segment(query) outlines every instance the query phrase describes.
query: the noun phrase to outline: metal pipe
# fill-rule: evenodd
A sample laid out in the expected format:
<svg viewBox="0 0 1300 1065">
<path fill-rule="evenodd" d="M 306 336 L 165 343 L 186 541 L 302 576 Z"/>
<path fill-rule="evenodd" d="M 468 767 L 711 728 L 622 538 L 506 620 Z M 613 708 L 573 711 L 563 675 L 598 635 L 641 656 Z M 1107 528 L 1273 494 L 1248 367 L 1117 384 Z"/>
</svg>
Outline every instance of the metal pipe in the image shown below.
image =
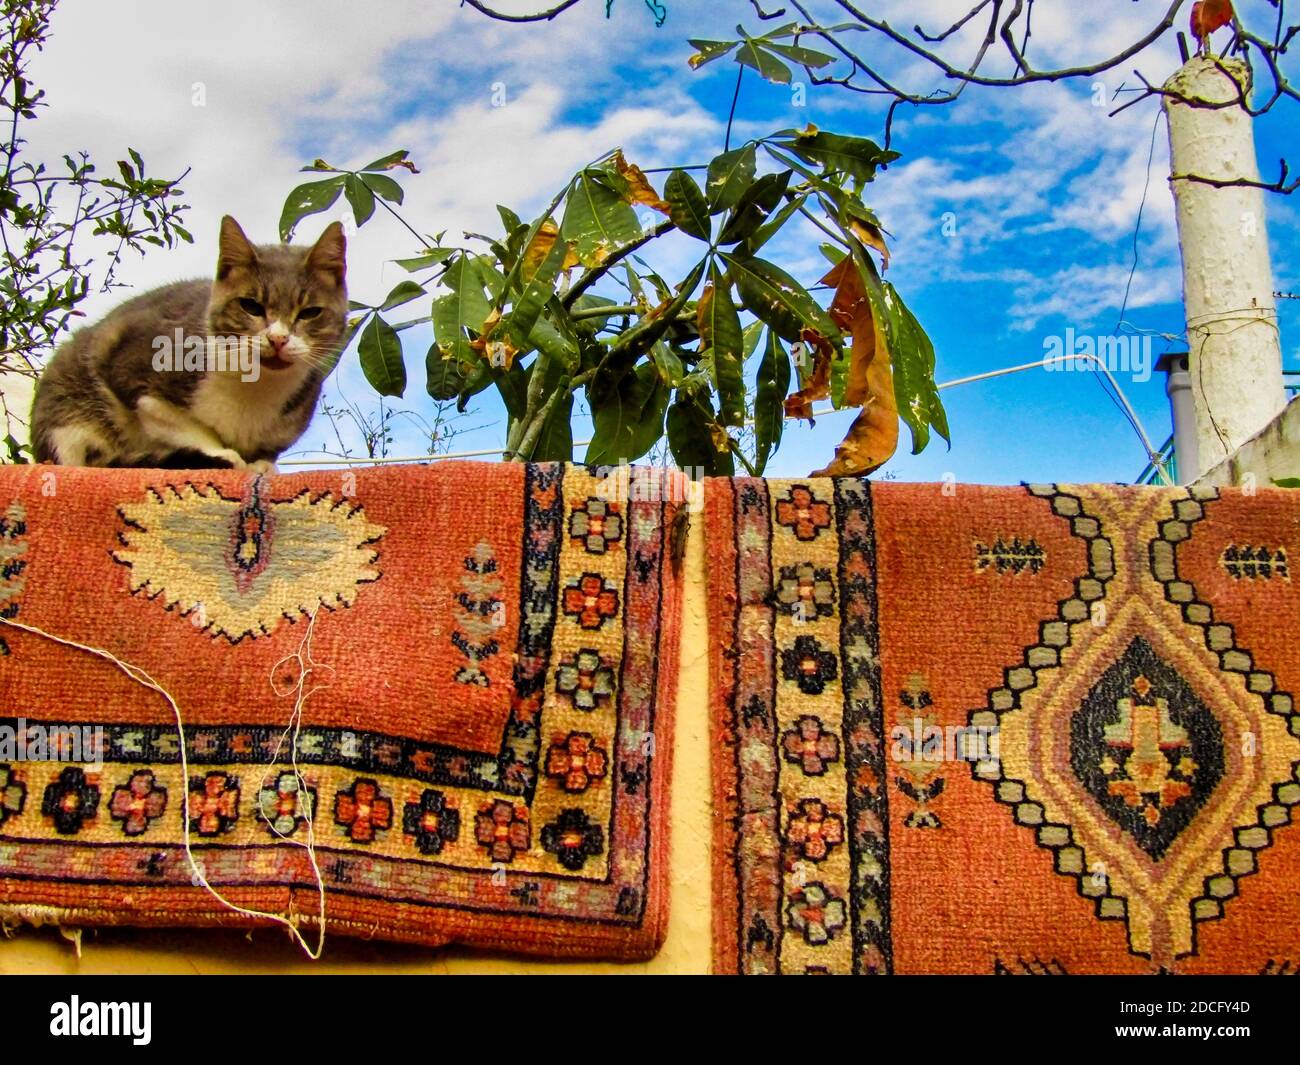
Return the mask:
<svg viewBox="0 0 1300 1065">
<path fill-rule="evenodd" d="M 936 389 L 941 391 L 962 385 L 978 382 L 1059 363 L 1082 361 L 1095 363 L 1111 382 L 1130 421 L 1144 449 L 1165 483 L 1169 485 L 1173 483 L 1138 416 L 1112 373 L 1102 360 L 1086 353 L 1053 357 L 936 384 Z M 309 460 L 291 460 L 279 462 L 278 466 L 293 466 L 362 465 L 386 463 L 425 462 L 503 454 L 505 448 L 462 452 L 443 455 L 377 459 L 334 459 L 322 462 Z M 814 410 L 814 416 L 823 416 L 835 412 L 834 408 Z M 585 446 L 592 441 L 577 441 L 574 447 Z"/>
</svg>

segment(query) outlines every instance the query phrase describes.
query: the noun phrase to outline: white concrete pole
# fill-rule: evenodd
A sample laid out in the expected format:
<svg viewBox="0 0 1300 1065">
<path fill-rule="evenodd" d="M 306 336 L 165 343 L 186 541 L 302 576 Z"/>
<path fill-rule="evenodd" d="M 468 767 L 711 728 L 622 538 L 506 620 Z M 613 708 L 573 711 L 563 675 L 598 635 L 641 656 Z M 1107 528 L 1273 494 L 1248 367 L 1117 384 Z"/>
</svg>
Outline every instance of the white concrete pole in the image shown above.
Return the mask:
<svg viewBox="0 0 1300 1065">
<path fill-rule="evenodd" d="M 1199 107 L 1165 96 L 1171 149 L 1171 176 L 1182 256 L 1185 307 L 1196 430 L 1195 469 L 1185 469 L 1180 455 L 1180 479 L 1189 480 L 1212 468 L 1270 423 L 1285 406 L 1286 400 L 1262 189 L 1238 186 L 1220 187 L 1187 179 L 1187 174 L 1219 180 L 1259 179 L 1251 115 L 1238 105 L 1218 108 Z M 1193 58 L 1165 84 L 1166 91 L 1188 99 L 1220 104 L 1240 99 L 1240 85 L 1249 93 L 1249 69 L 1241 60 L 1201 56 Z"/>
</svg>

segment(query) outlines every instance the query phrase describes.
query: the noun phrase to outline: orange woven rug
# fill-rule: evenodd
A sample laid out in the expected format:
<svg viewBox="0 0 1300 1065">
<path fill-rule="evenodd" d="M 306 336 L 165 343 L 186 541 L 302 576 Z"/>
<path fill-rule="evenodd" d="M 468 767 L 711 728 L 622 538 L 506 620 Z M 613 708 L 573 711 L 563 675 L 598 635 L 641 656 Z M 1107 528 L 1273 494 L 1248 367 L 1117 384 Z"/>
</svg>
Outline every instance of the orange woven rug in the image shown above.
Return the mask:
<svg viewBox="0 0 1300 1065">
<path fill-rule="evenodd" d="M 1016 488 L 737 479 L 707 484 L 715 781 L 715 969 L 735 973 L 1260 973 L 1292 971 L 1300 961 L 1300 833 L 1290 822 L 1300 797 L 1300 718 L 1292 698 L 1300 683 L 1300 588 L 1289 567 L 1300 542 L 1300 493 L 1044 486 Z"/>
<path fill-rule="evenodd" d="M 175 717 L 165 700 L 103 659 L 5 625 L 0 634 L 0 917 L 75 924 L 247 925 L 204 890 L 183 850 L 187 824 L 193 853 L 210 883 L 238 906 L 292 917 L 310 941 L 319 896 L 305 841 L 310 827 L 327 892 L 328 932 L 437 944 L 454 941 L 538 954 L 643 958 L 655 952 L 666 923 L 666 795 L 679 629 L 679 592 L 666 547 L 671 493 L 643 491 L 626 500 L 581 467 L 447 463 L 434 466 L 254 478 L 233 472 L 103 471 L 33 467 L 0 470 L 0 612 L 14 621 L 108 652 L 144 670 L 176 699 L 185 722 L 188 768 L 183 773 Z M 294 774 L 289 723 L 302 679 L 305 692 Z"/>
</svg>

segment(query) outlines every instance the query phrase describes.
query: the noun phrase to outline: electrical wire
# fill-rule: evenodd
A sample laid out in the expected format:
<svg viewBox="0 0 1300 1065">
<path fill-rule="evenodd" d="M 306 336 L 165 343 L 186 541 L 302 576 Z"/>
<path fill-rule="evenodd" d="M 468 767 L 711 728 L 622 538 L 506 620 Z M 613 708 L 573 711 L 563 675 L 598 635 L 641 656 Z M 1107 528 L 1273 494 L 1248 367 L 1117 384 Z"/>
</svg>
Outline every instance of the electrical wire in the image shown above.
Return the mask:
<svg viewBox="0 0 1300 1065">
<path fill-rule="evenodd" d="M 1137 436 L 1150 461 L 1156 466 L 1166 484 L 1173 483 L 1137 414 L 1112 373 L 1102 360 L 1093 355 L 1078 354 L 1057 356 L 982 373 L 937 384 L 936 389 L 940 391 L 1056 364 L 1078 361 L 1094 363 L 1115 390 L 1118 405 Z M 380 459 L 362 458 L 332 457 L 323 461 L 311 460 L 290 460 L 277 463 L 281 467 L 295 466 L 368 465 L 429 462 L 500 455 L 505 453 L 504 447 L 434 455 L 384 458 Z M 834 407 L 812 411 L 815 418 L 835 413 Z M 592 441 L 576 441 L 574 447 L 586 446 Z M 744 424 L 754 424 L 752 418 Z"/>
</svg>

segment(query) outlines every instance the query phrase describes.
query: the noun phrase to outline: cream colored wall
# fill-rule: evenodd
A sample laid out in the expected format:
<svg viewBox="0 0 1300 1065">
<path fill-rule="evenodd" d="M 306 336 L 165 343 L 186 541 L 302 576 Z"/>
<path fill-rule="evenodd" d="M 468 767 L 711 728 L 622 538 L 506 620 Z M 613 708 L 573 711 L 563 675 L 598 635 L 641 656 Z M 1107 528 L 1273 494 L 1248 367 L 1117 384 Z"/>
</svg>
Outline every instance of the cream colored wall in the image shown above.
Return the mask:
<svg viewBox="0 0 1300 1065">
<path fill-rule="evenodd" d="M 709 967 L 711 930 L 707 632 L 705 609 L 703 549 L 697 522 L 688 543 L 681 662 L 671 797 L 671 913 L 667 942 L 657 957 L 646 963 L 535 962 L 452 949 L 441 951 L 336 938 L 327 941 L 323 959 L 312 963 L 278 931 L 264 929 L 254 933 L 111 929 L 85 932 L 79 953 L 57 928 L 17 929 L 12 940 L 0 943 L 0 974 L 249 973 L 603 973 L 706 973 Z"/>
</svg>

